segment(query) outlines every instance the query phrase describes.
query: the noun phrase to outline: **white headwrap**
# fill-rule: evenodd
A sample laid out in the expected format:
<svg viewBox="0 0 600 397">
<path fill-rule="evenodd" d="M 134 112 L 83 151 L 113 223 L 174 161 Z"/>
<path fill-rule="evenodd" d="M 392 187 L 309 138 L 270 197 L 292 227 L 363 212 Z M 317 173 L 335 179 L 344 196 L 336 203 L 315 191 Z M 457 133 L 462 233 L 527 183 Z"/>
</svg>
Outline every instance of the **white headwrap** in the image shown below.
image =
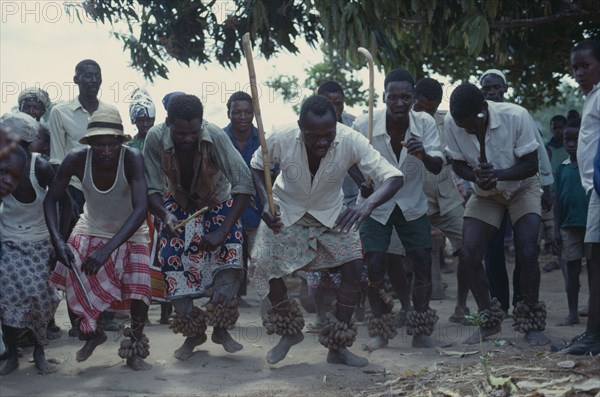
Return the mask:
<svg viewBox="0 0 600 397">
<path fill-rule="evenodd" d="M 155 106 L 149 94 L 145 89 L 141 88 L 137 88 L 132 92 L 130 99 L 129 113 L 132 124 L 135 124 L 136 120 L 140 117 L 149 117 L 154 118 L 156 115 L 156 111 Z"/>
</svg>

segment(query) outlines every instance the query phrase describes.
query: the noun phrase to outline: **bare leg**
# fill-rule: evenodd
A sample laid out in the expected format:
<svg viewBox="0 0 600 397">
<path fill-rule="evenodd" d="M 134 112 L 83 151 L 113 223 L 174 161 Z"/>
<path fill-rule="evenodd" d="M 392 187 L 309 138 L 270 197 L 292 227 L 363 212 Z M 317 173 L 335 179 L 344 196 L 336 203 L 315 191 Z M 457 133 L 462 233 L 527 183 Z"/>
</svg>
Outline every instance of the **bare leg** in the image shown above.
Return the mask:
<svg viewBox="0 0 600 397">
<path fill-rule="evenodd" d="M 498 229 L 478 219 L 470 217 L 465 217 L 463 225 L 463 246 L 460 253 L 459 272 L 464 272 L 465 278 L 478 306 L 478 310 L 482 311 L 491 307 L 490 291 L 489 290 L 488 277 L 482 263 L 485 248 L 488 244 L 492 236 Z M 484 338 L 500 332 L 500 326 L 495 327 L 480 327 L 475 333 L 465 340 L 467 344 L 479 343 L 480 338 Z"/>
<path fill-rule="evenodd" d="M 130 311 L 132 322 L 132 326 L 133 338 L 136 340 L 141 340 L 143 336 L 143 332 L 146 318 L 147 318 L 148 309 L 148 305 L 140 300 L 132 300 L 131 311 Z M 142 370 L 147 370 L 153 367 L 149 363 L 145 362 L 143 357 L 135 355 L 126 359 L 127 366 L 137 371 Z"/>
<path fill-rule="evenodd" d="M 568 315 L 556 325 L 559 326 L 573 325 L 579 323 L 578 314 L 578 298 L 580 287 L 579 278 L 582 266 L 582 260 L 568 261 L 566 265 L 566 290 L 568 306 Z"/>
<path fill-rule="evenodd" d="M 82 348 L 76 353 L 76 361 L 81 362 L 87 360 L 93 353 L 96 348 L 100 345 L 106 342 L 107 337 L 104 331 L 99 327 L 98 327 L 94 334 L 90 336 L 83 336 L 86 338 L 86 342 Z M 78 331 L 81 333 L 81 330 Z"/>
<path fill-rule="evenodd" d="M 412 303 L 410 297 L 410 289 L 407 276 L 404 265 L 406 258 L 400 255 L 387 253 L 387 272 L 391 283 L 403 309 L 406 311 L 412 310 Z"/>
<path fill-rule="evenodd" d="M 336 315 L 335 316 L 337 320 L 349 325 L 351 324 L 352 316 L 360 294 L 360 274 L 363 264 L 362 260 L 356 260 L 345 264 L 341 267 L 342 285 L 337 291 Z M 352 353 L 342 344 L 344 341 L 339 344 L 335 344 L 338 348 L 329 348 L 327 359 L 328 363 L 340 364 L 357 367 L 363 367 L 368 365 L 368 360 Z M 355 339 L 355 335 L 351 340 L 349 344 L 353 343 Z"/>
<path fill-rule="evenodd" d="M 592 243 L 592 249 L 591 258 L 588 262 L 588 277 L 591 279 L 590 284 L 590 294 L 588 319 L 585 333 L 581 338 L 570 346 L 566 351 L 568 354 L 581 355 L 595 355 L 600 354 L 600 243 Z"/>
<path fill-rule="evenodd" d="M 520 285 L 523 298 L 523 302 L 530 306 L 538 304 L 539 298 L 540 276 L 540 270 L 538 262 L 538 256 L 539 248 L 537 244 L 537 234 L 532 231 L 539 231 L 540 216 L 536 214 L 527 214 L 519 219 L 513 226 L 516 249 L 517 259 L 521 264 L 520 277 Z M 542 328 L 529 331 L 525 334 L 526 338 L 531 345 L 544 345 L 550 343 L 550 340 L 542 333 L 543 327 Z M 545 318 L 543 318 L 544 323 L 545 325 Z"/>
<path fill-rule="evenodd" d="M 0 375 L 6 375 L 19 367 L 18 357 L 18 335 L 19 329 L 3 325 L 2 328 L 5 342 L 7 350 L 7 354 L 6 359 L 0 366 Z"/>
<path fill-rule="evenodd" d="M 50 363 L 46 360 L 45 355 L 44 349 L 42 345 L 38 343 L 34 349 L 33 356 L 36 368 L 40 374 L 47 374 L 51 373 L 56 372 L 58 368 L 54 365 Z"/>
<path fill-rule="evenodd" d="M 382 300 L 379 294 L 379 290 L 383 288 L 386 264 L 386 253 L 382 252 L 370 252 L 366 254 L 368 266 L 369 284 L 367 291 L 367 295 L 371 309 L 370 319 L 381 319 L 391 311 Z M 371 337 L 370 341 L 363 346 L 363 350 L 369 351 L 373 351 L 387 346 L 389 338 L 382 334 L 382 328 L 376 329 L 374 328 L 369 330 Z M 368 325 L 369 328 L 369 319 L 367 319 Z"/>
<path fill-rule="evenodd" d="M 199 332 L 192 335 L 188 335 L 181 347 L 174 351 L 174 357 L 180 360 L 186 360 L 193 354 L 194 348 L 206 342 L 207 337 L 205 332 Z M 190 298 L 183 298 L 177 299 L 171 301 L 177 315 L 181 317 L 187 316 L 191 316 L 193 308 L 193 300 Z"/>
<path fill-rule="evenodd" d="M 211 339 L 214 343 L 222 345 L 225 351 L 229 353 L 234 353 L 243 349 L 243 345 L 234 340 L 227 330 L 233 327 L 239 313 L 236 306 L 235 309 L 229 306 L 231 302 L 237 295 L 240 285 L 242 279 L 243 273 L 236 269 L 220 270 L 215 277 L 214 286 L 214 293 L 210 302 L 217 305 L 220 300 L 224 300 L 225 305 L 221 305 L 227 307 L 232 319 L 233 323 L 226 326 L 220 325 L 218 326 L 211 322 L 209 317 L 209 323 L 214 325 L 213 331 Z M 215 319 L 217 323 L 221 323 L 220 319 Z M 207 306 L 207 316 L 209 314 L 208 305 Z"/>
<path fill-rule="evenodd" d="M 432 276 L 431 267 L 432 263 L 431 254 L 431 249 L 418 249 L 406 253 L 413 264 L 413 271 L 415 278 L 412 298 L 415 312 L 425 312 L 429 309 L 429 305 L 432 293 Z M 424 333 L 414 333 L 412 341 L 412 347 L 432 347 L 434 343 L 433 337 Z"/>
<path fill-rule="evenodd" d="M 287 288 L 282 278 L 276 278 L 269 281 L 270 289 L 268 296 L 272 306 L 272 310 L 280 315 L 284 315 L 289 314 L 290 308 L 287 293 Z M 304 337 L 303 332 L 299 332 L 294 335 L 282 335 L 277 345 L 268 352 L 267 357 L 267 361 L 271 364 L 276 364 L 285 358 L 291 347 L 303 341 Z"/>
</svg>

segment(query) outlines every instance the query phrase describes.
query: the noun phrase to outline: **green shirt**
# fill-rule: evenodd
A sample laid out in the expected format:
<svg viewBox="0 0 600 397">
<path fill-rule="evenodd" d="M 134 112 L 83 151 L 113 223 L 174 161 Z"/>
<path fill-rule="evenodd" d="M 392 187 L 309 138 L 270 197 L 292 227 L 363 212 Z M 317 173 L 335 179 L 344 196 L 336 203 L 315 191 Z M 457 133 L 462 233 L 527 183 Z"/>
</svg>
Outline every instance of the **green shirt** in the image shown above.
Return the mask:
<svg viewBox="0 0 600 397">
<path fill-rule="evenodd" d="M 562 164 L 566 160 L 569 158 L 569 155 L 564 147 L 562 143 L 558 144 L 554 138 L 552 138 L 546 143 L 546 147 L 549 152 L 552 170 L 556 170 L 558 166 Z"/>
<path fill-rule="evenodd" d="M 141 139 L 132 139 L 131 141 L 127 142 L 126 143 L 127 146 L 130 147 L 143 151 L 145 140 Z"/>
<path fill-rule="evenodd" d="M 561 228 L 581 227 L 585 228 L 588 210 L 590 195 L 585 194 L 581 181 L 578 165 L 572 163 L 569 158 L 557 167 L 555 173 L 554 190 L 557 195 L 557 200 L 560 207 L 561 218 L 560 221 Z"/>
<path fill-rule="evenodd" d="M 164 123 L 153 126 L 149 131 L 146 137 L 143 151 L 145 167 L 145 174 L 148 185 L 148 194 L 158 193 L 163 194 L 163 182 L 166 176 L 169 191 L 173 194 L 175 201 L 186 210 L 207 206 L 211 207 L 218 203 L 222 203 L 236 194 L 243 194 L 254 195 L 255 191 L 249 168 L 225 132 L 216 125 L 203 121 L 202 130 L 198 142 L 198 149 L 193 164 L 194 172 L 189 191 L 185 191 L 182 185 L 177 157 L 169 129 Z M 203 146 L 206 151 L 206 156 L 202 155 Z M 203 182 L 208 179 L 210 186 Z"/>
</svg>

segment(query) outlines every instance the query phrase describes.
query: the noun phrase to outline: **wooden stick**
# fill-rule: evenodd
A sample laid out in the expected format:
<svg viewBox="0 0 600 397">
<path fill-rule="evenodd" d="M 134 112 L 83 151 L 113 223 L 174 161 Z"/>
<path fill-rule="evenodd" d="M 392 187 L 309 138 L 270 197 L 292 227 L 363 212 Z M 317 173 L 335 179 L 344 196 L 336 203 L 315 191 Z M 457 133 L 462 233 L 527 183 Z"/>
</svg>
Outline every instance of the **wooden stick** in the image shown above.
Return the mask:
<svg viewBox="0 0 600 397">
<path fill-rule="evenodd" d="M 485 145 L 485 134 L 486 132 L 483 125 L 485 115 L 482 113 L 477 114 L 478 120 L 478 125 L 477 138 L 479 143 L 480 149 L 480 155 L 479 162 L 482 163 L 487 163 L 487 159 Z"/>
<path fill-rule="evenodd" d="M 184 226 L 189 222 L 198 216 L 209 210 L 209 207 L 203 207 L 203 208 L 197 211 L 190 216 L 186 219 L 178 224 L 175 229 L 179 229 Z"/>
<path fill-rule="evenodd" d="M 271 165 L 266 142 L 260 107 L 259 98 L 256 80 L 256 76 L 249 33 L 245 33 L 242 39 L 243 47 L 248 69 L 253 105 L 261 146 L 263 161 L 263 170 L 269 208 L 272 215 L 275 216 L 276 212 L 272 191 L 271 170 Z"/>
<path fill-rule="evenodd" d="M 365 56 L 367 60 L 369 69 L 369 115 L 368 136 L 368 140 L 370 144 L 372 141 L 373 130 L 374 108 L 374 65 L 373 58 L 370 52 L 365 48 L 359 46 L 358 52 Z M 366 175 L 366 180 L 367 184 L 370 184 L 370 177 Z"/>
</svg>

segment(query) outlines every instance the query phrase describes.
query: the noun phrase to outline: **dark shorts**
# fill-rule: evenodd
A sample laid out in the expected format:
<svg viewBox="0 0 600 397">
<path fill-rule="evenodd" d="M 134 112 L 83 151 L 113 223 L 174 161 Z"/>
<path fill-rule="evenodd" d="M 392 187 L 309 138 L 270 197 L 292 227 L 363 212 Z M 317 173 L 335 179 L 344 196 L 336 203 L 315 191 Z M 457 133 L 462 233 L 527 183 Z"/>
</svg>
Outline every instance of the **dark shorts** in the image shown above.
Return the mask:
<svg viewBox="0 0 600 397">
<path fill-rule="evenodd" d="M 399 207 L 396 205 L 385 226 L 369 217 L 362 222 L 360 226 L 360 235 L 364 252 L 388 252 L 392 231 L 395 229 L 407 253 L 419 249 L 428 249 L 432 247 L 431 234 L 431 227 L 428 216 L 426 214 L 412 221 L 407 221 Z"/>
</svg>

